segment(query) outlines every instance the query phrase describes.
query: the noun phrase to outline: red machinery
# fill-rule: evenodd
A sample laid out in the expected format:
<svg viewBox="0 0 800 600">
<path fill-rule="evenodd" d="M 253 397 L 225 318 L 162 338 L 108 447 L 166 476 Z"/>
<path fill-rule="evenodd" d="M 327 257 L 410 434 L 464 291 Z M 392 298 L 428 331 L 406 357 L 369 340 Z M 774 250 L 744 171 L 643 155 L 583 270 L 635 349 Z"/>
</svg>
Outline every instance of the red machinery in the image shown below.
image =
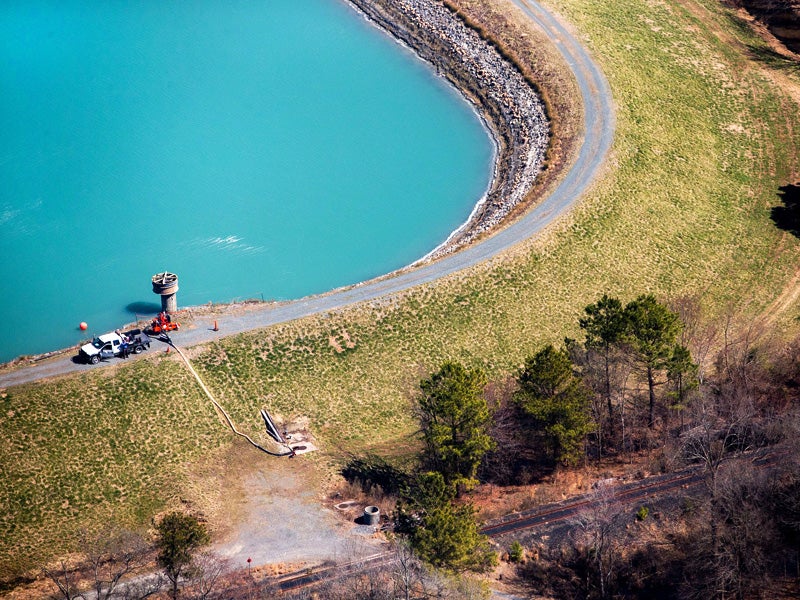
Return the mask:
<svg viewBox="0 0 800 600">
<path fill-rule="evenodd" d="M 173 322 L 169 314 L 165 312 L 161 312 L 151 323 L 146 330 L 146 333 L 151 334 L 156 334 L 165 333 L 171 331 L 178 330 L 180 326 L 178 322 Z"/>
</svg>

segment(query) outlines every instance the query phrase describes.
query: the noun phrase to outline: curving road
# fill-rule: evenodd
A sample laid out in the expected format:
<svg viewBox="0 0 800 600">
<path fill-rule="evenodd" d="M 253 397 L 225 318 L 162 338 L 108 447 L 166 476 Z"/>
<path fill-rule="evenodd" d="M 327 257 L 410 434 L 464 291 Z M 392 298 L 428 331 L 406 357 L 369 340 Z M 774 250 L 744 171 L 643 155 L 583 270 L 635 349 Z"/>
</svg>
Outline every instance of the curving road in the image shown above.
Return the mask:
<svg viewBox="0 0 800 600">
<path fill-rule="evenodd" d="M 605 160 L 613 140 L 614 120 L 610 89 L 602 73 L 583 47 L 555 17 L 534 0 L 512 0 L 547 36 L 558 49 L 576 78 L 584 108 L 584 139 L 577 160 L 556 189 L 517 221 L 489 238 L 435 262 L 400 271 L 395 274 L 318 296 L 309 297 L 236 316 L 220 316 L 197 320 L 197 327 L 175 335 L 176 343 L 187 346 L 336 309 L 356 303 L 373 300 L 433 281 L 483 262 L 521 241 L 536 235 L 555 220 L 569 211 L 591 184 Z M 99 367 L 75 364 L 70 355 L 0 374 L 0 387 L 10 387 L 44 378 Z M 210 331 L 213 318 L 219 320 L 219 332 Z"/>
</svg>

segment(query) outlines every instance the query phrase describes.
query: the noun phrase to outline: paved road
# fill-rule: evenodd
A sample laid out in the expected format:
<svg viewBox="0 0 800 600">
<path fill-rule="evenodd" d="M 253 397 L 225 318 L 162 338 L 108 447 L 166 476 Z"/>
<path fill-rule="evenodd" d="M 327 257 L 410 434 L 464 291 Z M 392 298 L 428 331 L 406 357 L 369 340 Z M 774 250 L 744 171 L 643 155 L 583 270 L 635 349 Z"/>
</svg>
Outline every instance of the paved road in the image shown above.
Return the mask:
<svg viewBox="0 0 800 600">
<path fill-rule="evenodd" d="M 549 38 L 562 54 L 577 80 L 585 112 L 584 123 L 585 137 L 578 158 L 559 186 L 548 196 L 516 222 L 481 242 L 434 262 L 398 272 L 392 275 L 319 296 L 309 297 L 236 316 L 217 317 L 221 331 L 211 331 L 213 317 L 198 320 L 196 328 L 179 332 L 173 338 L 177 345 L 187 346 L 340 308 L 349 305 L 379 298 L 430 282 L 475 265 L 497 255 L 508 248 L 541 232 L 544 228 L 569 211 L 591 184 L 605 160 L 613 140 L 614 117 L 609 87 L 601 72 L 581 45 L 554 16 L 533 0 L 512 0 Z M 0 374 L 0 387 L 7 387 L 67 373 L 100 367 L 75 364 L 70 357 L 62 357 Z"/>
</svg>

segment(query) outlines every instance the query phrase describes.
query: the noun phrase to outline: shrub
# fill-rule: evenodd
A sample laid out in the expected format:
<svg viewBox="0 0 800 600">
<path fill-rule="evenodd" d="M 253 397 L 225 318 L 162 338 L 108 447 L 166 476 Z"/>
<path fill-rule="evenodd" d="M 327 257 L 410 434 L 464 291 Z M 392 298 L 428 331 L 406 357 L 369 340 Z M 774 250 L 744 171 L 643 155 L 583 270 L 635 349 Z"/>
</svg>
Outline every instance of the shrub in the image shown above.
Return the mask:
<svg viewBox="0 0 800 600">
<path fill-rule="evenodd" d="M 510 546 L 509 551 L 509 561 L 516 563 L 522 562 L 524 558 L 524 549 L 520 542 L 515 540 Z"/>
</svg>

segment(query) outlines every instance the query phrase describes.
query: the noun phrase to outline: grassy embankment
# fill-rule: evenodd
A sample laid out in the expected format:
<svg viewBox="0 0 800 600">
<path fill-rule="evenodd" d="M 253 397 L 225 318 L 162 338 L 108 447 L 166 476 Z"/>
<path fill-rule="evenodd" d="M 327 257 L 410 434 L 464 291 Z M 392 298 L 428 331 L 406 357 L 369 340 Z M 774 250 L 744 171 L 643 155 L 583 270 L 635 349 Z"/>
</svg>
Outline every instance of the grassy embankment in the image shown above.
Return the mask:
<svg viewBox="0 0 800 600">
<path fill-rule="evenodd" d="M 762 314 L 779 298 L 800 267 L 797 239 L 775 228 L 769 216 L 779 187 L 798 178 L 794 162 L 800 129 L 799 111 L 765 74 L 765 69 L 783 69 L 781 61 L 766 66 L 750 58 L 751 48 L 764 49 L 762 42 L 728 19 L 713 0 L 700 2 L 702 20 L 676 0 L 584 3 L 578 0 L 557 0 L 556 7 L 576 25 L 609 78 L 619 113 L 615 153 L 605 176 L 569 219 L 540 239 L 524 243 L 501 259 L 400 297 L 242 336 L 193 351 L 195 364 L 241 428 L 261 435 L 257 410 L 265 405 L 283 417 L 306 416 L 323 452 L 308 458 L 326 472 L 344 453 L 376 449 L 402 451 L 413 438 L 414 425 L 408 409 L 419 379 L 448 357 L 484 367 L 495 378 L 510 373 L 541 344 L 577 334 L 577 317 L 583 307 L 605 291 L 627 300 L 645 290 L 665 296 L 701 294 L 709 314 L 719 314 L 731 306 L 745 319 Z M 146 523 L 159 508 L 186 500 L 205 511 L 214 523 L 223 521 L 221 470 L 246 460 L 265 470 L 274 462 L 236 446 L 183 366 L 162 355 L 138 364 L 7 390 L 0 413 L 0 578 L 9 578 L 70 547 L 77 527 L 111 519 L 130 525 Z M 797 326 L 798 307 L 794 302 L 777 319 L 788 328 Z M 514 19 L 517 11 L 503 2 L 503 9 Z M 464 7 L 483 3 L 459 0 Z"/>
</svg>

